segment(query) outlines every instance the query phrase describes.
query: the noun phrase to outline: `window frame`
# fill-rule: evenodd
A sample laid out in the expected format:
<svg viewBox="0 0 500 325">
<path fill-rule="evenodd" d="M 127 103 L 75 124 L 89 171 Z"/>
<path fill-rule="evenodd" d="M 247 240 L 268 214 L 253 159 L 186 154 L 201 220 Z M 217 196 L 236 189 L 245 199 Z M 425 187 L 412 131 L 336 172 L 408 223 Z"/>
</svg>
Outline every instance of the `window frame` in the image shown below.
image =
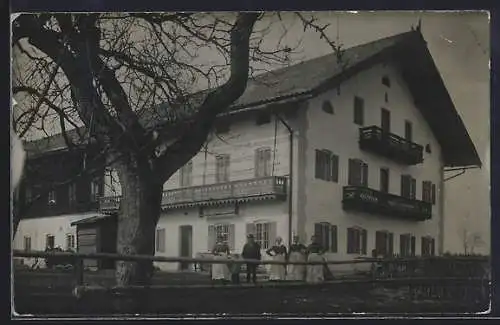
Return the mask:
<svg viewBox="0 0 500 325">
<path fill-rule="evenodd" d="M 360 159 L 354 158 L 350 158 L 348 166 L 348 185 L 351 186 L 368 187 L 369 175 L 369 167 L 367 163 Z"/>
<path fill-rule="evenodd" d="M 330 151 L 326 149 L 315 149 L 315 178 L 320 179 L 326 181 L 338 183 L 339 179 L 339 156 Z"/>
<path fill-rule="evenodd" d="M 367 244 L 368 234 L 367 230 L 361 227 L 353 226 L 355 227 L 347 227 L 347 238 L 346 253 L 349 254 L 363 255 L 367 255 Z"/>
<path fill-rule="evenodd" d="M 255 163 L 255 171 L 254 176 L 257 178 L 264 177 L 268 177 L 272 175 L 272 151 L 271 147 L 265 146 L 267 147 L 262 147 L 255 149 L 254 155 Z"/>
<path fill-rule="evenodd" d="M 215 157 L 216 161 L 215 183 L 224 183 L 229 182 L 230 178 L 230 155 L 228 154 L 220 154 Z"/>
<path fill-rule="evenodd" d="M 166 232 L 165 228 L 157 228 L 155 232 L 155 252 L 161 253 L 165 253 L 166 249 Z"/>
<path fill-rule="evenodd" d="M 380 192 L 385 193 L 390 193 L 390 172 L 389 168 L 385 167 L 381 167 L 380 169 L 379 178 L 379 188 Z M 384 185 L 383 179 L 385 179 L 385 183 Z M 384 178 L 383 176 L 384 174 Z"/>
<path fill-rule="evenodd" d="M 314 234 L 317 239 L 323 248 L 328 252 L 334 253 L 338 253 L 338 226 L 332 224 L 328 222 L 318 222 L 314 224 Z"/>
<path fill-rule="evenodd" d="M 354 110 L 354 116 L 353 120 L 355 124 L 360 126 L 364 126 L 364 100 L 362 97 L 358 96 L 354 96 L 354 107 L 353 112 Z"/>
<path fill-rule="evenodd" d="M 179 186 L 183 188 L 192 186 L 193 176 L 193 161 L 191 160 L 188 162 L 179 169 Z"/>
</svg>

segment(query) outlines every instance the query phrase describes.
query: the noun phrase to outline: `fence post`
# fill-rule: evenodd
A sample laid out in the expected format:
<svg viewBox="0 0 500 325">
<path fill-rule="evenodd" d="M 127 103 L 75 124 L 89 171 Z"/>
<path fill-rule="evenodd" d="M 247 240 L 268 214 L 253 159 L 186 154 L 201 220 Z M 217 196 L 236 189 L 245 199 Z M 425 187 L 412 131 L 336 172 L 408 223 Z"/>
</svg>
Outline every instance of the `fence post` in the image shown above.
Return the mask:
<svg viewBox="0 0 500 325">
<path fill-rule="evenodd" d="M 84 281 L 84 273 L 83 262 L 83 258 L 77 257 L 75 257 L 75 269 L 74 267 L 75 274 L 76 286 L 80 286 L 83 285 Z"/>
</svg>

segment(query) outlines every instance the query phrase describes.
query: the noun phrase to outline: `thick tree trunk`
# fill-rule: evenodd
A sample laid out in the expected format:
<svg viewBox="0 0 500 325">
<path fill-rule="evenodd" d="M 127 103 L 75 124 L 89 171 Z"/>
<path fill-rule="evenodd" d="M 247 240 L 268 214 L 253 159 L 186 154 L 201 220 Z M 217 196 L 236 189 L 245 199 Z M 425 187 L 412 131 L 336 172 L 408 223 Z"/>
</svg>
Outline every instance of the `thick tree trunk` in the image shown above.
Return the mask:
<svg viewBox="0 0 500 325">
<path fill-rule="evenodd" d="M 149 178 L 140 175 L 135 171 L 128 168 L 119 168 L 119 172 L 122 191 L 122 196 L 118 218 L 117 249 L 118 254 L 131 255 L 137 254 L 142 255 L 154 255 L 155 251 L 155 229 L 160 213 L 161 208 L 162 184 L 158 184 Z M 153 268 L 152 261 L 138 262 L 131 262 L 117 261 L 116 266 L 116 283 L 118 286 L 135 285 L 149 285 L 151 279 Z"/>
</svg>

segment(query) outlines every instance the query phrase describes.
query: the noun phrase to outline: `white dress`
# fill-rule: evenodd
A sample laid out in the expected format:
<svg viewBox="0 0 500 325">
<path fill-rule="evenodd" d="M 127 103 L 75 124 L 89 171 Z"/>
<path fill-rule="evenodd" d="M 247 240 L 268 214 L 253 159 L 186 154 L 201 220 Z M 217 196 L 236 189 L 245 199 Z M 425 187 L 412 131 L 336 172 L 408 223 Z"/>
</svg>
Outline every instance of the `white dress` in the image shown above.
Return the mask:
<svg viewBox="0 0 500 325">
<path fill-rule="evenodd" d="M 305 270 L 305 265 L 298 265 L 291 264 L 287 266 L 287 272 L 286 279 L 292 281 L 302 281 L 304 280 Z M 292 262 L 305 262 L 305 256 L 302 252 L 296 251 L 294 251 L 290 253 L 289 261 Z"/>
<path fill-rule="evenodd" d="M 275 281 L 278 280 L 285 280 L 286 270 L 284 265 L 275 264 L 271 264 L 269 275 L 269 280 Z M 283 262 L 287 259 L 285 254 L 278 254 L 272 257 L 273 262 L 274 261 L 279 261 Z"/>
<path fill-rule="evenodd" d="M 306 282 L 311 283 L 319 283 L 324 281 L 324 265 L 322 264 L 315 264 L 313 265 L 308 265 L 307 268 Z M 317 253 L 309 253 L 307 261 L 310 262 L 324 262 L 324 259 L 322 255 Z"/>
<path fill-rule="evenodd" d="M 227 264 L 215 263 L 213 264 L 212 265 L 212 280 L 230 280 L 230 273 Z M 219 253 L 214 255 L 214 260 L 228 260 L 229 258 L 227 254 L 228 253 L 223 253 L 219 252 Z"/>
</svg>

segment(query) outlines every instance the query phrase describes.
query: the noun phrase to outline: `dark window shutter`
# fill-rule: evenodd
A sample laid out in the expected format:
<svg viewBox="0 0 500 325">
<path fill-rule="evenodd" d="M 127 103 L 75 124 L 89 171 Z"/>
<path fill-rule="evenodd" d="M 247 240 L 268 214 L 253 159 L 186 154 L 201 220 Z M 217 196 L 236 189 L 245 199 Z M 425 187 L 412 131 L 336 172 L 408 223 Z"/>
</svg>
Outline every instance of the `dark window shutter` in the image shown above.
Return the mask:
<svg viewBox="0 0 500 325">
<path fill-rule="evenodd" d="M 367 231 L 368 230 L 364 229 L 361 231 L 362 235 L 362 254 L 366 255 L 367 253 Z"/>
<path fill-rule="evenodd" d="M 261 169 L 261 164 L 260 153 L 261 153 L 260 149 L 256 149 L 254 155 L 254 165 L 255 177 L 260 177 Z"/>
<path fill-rule="evenodd" d="M 431 247 L 430 251 L 431 249 L 430 254 L 431 256 L 435 256 L 435 240 L 433 237 L 431 240 Z"/>
<path fill-rule="evenodd" d="M 388 236 L 388 254 L 392 256 L 394 252 L 394 237 L 393 233 L 389 233 Z"/>
<path fill-rule="evenodd" d="M 422 237 L 421 240 L 421 254 L 422 256 L 426 256 L 427 254 L 427 239 L 426 237 Z"/>
<path fill-rule="evenodd" d="M 322 244 L 323 248 L 327 251 L 330 251 L 331 246 L 330 243 L 331 240 L 330 235 L 330 226 L 328 223 L 324 223 L 323 225 L 322 223 L 322 230 L 323 240 Z"/>
<path fill-rule="evenodd" d="M 354 229 L 352 228 L 348 228 L 347 231 L 347 252 L 348 254 L 352 254 L 354 250 L 353 243 L 354 245 Z"/>
<path fill-rule="evenodd" d="M 400 249 L 400 255 L 403 256 L 407 256 L 407 250 L 408 244 L 407 239 L 407 235 L 400 235 L 400 246 L 399 251 Z"/>
<path fill-rule="evenodd" d="M 331 171 L 332 165 L 331 157 L 331 153 L 325 150 L 324 152 L 323 150 L 323 162 L 324 160 L 323 169 L 323 176 L 324 180 L 329 181 L 333 180 L 332 179 L 332 175 Z"/>
<path fill-rule="evenodd" d="M 322 224 L 320 223 L 315 223 L 314 226 L 314 235 L 317 239 L 319 243 L 323 243 L 322 228 Z"/>
<path fill-rule="evenodd" d="M 338 251 L 337 226 L 332 226 L 330 227 L 331 237 L 331 244 L 330 248 L 331 252 L 337 253 Z"/>
<path fill-rule="evenodd" d="M 318 179 L 322 179 L 322 169 L 323 165 L 322 160 L 323 156 L 321 151 L 320 150 L 316 150 L 316 154 L 315 169 L 315 177 Z"/>
<path fill-rule="evenodd" d="M 353 159 L 349 159 L 348 164 L 348 185 L 354 185 L 354 181 L 355 165 L 355 160 Z"/>
<path fill-rule="evenodd" d="M 415 256 L 416 254 L 416 238 L 415 236 L 411 236 L 411 245 L 410 254 L 411 256 Z"/>
<path fill-rule="evenodd" d="M 431 186 L 431 202 L 432 204 L 436 204 L 436 186 L 437 185 L 433 184 Z"/>
<path fill-rule="evenodd" d="M 331 155 L 331 181 L 336 182 L 338 182 L 339 174 L 339 157 L 336 155 Z"/>
<path fill-rule="evenodd" d="M 361 184 L 366 187 L 368 186 L 368 164 L 364 163 L 361 164 L 362 174 L 362 182 Z"/>
<path fill-rule="evenodd" d="M 384 245 L 385 240 L 385 236 L 384 232 L 378 231 L 376 231 L 376 236 L 375 240 L 376 240 L 375 244 L 375 248 L 378 256 L 380 254 L 385 254 L 385 243 Z"/>
<path fill-rule="evenodd" d="M 209 225 L 208 228 L 208 243 L 207 243 L 209 252 L 210 251 L 212 251 L 216 243 L 216 235 L 215 226 L 213 225 Z"/>
<path fill-rule="evenodd" d="M 407 176 L 405 175 L 401 175 L 401 196 L 403 197 L 407 197 Z"/>
<path fill-rule="evenodd" d="M 416 179 L 412 178 L 410 178 L 411 180 L 411 193 L 410 197 L 411 199 L 415 199 L 416 197 Z"/>
</svg>

